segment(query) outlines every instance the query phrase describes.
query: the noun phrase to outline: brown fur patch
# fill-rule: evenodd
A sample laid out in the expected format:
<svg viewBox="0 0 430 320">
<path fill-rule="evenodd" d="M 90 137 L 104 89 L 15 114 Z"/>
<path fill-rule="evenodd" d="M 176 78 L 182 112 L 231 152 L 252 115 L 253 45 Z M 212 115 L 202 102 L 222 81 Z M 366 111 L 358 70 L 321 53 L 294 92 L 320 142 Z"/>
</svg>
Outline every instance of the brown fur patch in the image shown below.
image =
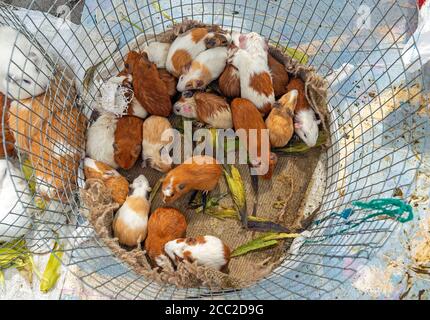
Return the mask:
<svg viewBox="0 0 430 320">
<path fill-rule="evenodd" d="M 205 28 L 195 28 L 191 30 L 191 34 L 192 40 L 194 43 L 198 43 L 201 40 L 208 34 L 208 30 Z"/>
<path fill-rule="evenodd" d="M 149 211 L 149 203 L 146 199 L 139 197 L 134 196 L 130 196 L 126 201 L 127 205 L 135 212 L 140 215 L 147 215 Z"/>
<path fill-rule="evenodd" d="M 271 71 L 273 86 L 275 96 L 277 97 L 281 96 L 287 92 L 287 86 L 289 81 L 289 77 L 284 65 L 277 61 L 273 56 L 269 54 L 268 57 L 268 64 Z"/>
<path fill-rule="evenodd" d="M 229 64 L 228 64 L 218 80 L 220 90 L 224 96 L 231 98 L 241 97 L 240 96 L 241 91 L 240 86 L 240 78 L 237 70 L 233 65 Z"/>
<path fill-rule="evenodd" d="M 297 102 L 295 109 L 296 113 L 302 110 L 305 110 L 311 108 L 311 107 L 306 97 L 305 88 L 305 83 L 298 77 L 293 77 L 289 82 L 287 87 L 288 91 L 294 90 L 294 89 L 298 91 Z"/>
<path fill-rule="evenodd" d="M 194 261 L 193 256 L 192 258 L 192 253 L 190 251 L 186 250 L 183 253 L 183 255 L 184 259 L 190 262 L 191 263 L 195 262 Z"/>
<path fill-rule="evenodd" d="M 156 257 L 164 253 L 164 245 L 168 242 L 185 236 L 187 225 L 184 215 L 178 210 L 173 208 L 159 207 L 150 216 L 147 230 L 148 234 L 145 243 L 145 249 L 153 262 Z"/>
<path fill-rule="evenodd" d="M 253 89 L 259 93 L 268 97 L 274 93 L 273 88 L 272 80 L 270 74 L 266 72 L 260 72 L 262 73 L 254 74 L 250 79 L 250 85 Z"/>
<path fill-rule="evenodd" d="M 197 120 L 206 123 L 217 113 L 225 111 L 229 112 L 230 108 L 228 102 L 223 97 L 210 93 L 203 92 L 199 92 L 194 94 L 194 98 L 196 103 L 196 108 Z"/>
<path fill-rule="evenodd" d="M 124 116 L 118 119 L 117 126 L 115 132 L 115 137 L 114 160 L 121 168 L 126 169 L 130 169 L 134 165 L 141 153 L 142 143 L 142 132 L 143 120 L 139 118 L 132 116 Z"/>
<path fill-rule="evenodd" d="M 170 97 L 172 98 L 176 95 L 177 91 L 176 90 L 177 82 L 176 78 L 169 73 L 166 69 L 158 69 L 159 74 L 160 78 L 164 83 L 166 86 L 167 91 Z"/>
<path fill-rule="evenodd" d="M 175 70 L 175 72 L 174 76 L 179 77 L 181 73 L 183 68 L 192 62 L 192 58 L 190 54 L 186 50 L 182 49 L 179 49 L 173 54 L 172 59 L 172 63 Z"/>
</svg>

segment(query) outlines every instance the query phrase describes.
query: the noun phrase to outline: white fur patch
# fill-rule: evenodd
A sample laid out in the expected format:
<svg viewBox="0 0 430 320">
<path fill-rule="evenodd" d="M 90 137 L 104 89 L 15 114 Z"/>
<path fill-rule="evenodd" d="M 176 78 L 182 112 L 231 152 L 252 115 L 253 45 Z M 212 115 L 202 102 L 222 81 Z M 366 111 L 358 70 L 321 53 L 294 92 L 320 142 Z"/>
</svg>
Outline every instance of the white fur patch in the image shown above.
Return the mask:
<svg viewBox="0 0 430 320">
<path fill-rule="evenodd" d="M 319 121 L 316 120 L 316 115 L 312 109 L 307 109 L 309 110 L 305 110 L 298 112 L 295 116 L 295 121 L 301 124 L 301 128 L 295 128 L 295 131 L 300 138 L 310 147 L 315 146 L 318 138 L 319 130 L 318 125 Z"/>
</svg>

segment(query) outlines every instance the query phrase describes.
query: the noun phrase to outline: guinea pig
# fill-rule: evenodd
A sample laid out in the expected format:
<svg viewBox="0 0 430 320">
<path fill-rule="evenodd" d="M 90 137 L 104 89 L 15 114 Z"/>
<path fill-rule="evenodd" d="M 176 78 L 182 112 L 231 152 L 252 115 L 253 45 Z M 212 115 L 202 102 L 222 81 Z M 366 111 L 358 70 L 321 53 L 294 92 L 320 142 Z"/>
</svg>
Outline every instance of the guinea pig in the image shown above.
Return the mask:
<svg viewBox="0 0 430 320">
<path fill-rule="evenodd" d="M 77 108 L 71 106 L 57 113 L 42 123 L 40 130 L 35 130 L 34 134 L 31 139 L 29 159 L 33 167 L 36 180 L 36 189 L 42 197 L 49 199 L 58 200 L 66 202 L 71 198 L 72 193 L 77 187 L 78 168 L 84 153 L 82 149 L 85 143 L 85 130 L 87 126 L 87 121 Z"/>
<path fill-rule="evenodd" d="M 296 106 L 298 93 L 297 90 L 291 90 L 280 98 L 273 106 L 273 108 L 265 122 L 266 126 L 269 130 L 270 143 L 272 147 L 284 147 L 289 142 L 292 137 L 294 133 L 294 125 L 293 121 L 294 117 L 294 111 Z"/>
<path fill-rule="evenodd" d="M 52 70 L 49 65 L 45 55 L 20 32 L 8 26 L 0 26 L 0 91 L 11 98 L 20 100 L 40 95 L 44 92 L 48 86 L 52 74 Z"/>
<path fill-rule="evenodd" d="M 167 57 L 171 44 L 169 43 L 163 43 L 156 41 L 152 42 L 150 42 L 144 49 L 143 51 L 147 54 L 149 60 L 157 66 L 157 68 L 164 68 L 166 67 L 166 63 Z"/>
<path fill-rule="evenodd" d="M 113 201 L 121 205 L 125 202 L 126 199 L 129 192 L 129 184 L 127 180 L 114 169 L 106 164 L 92 159 L 87 157 L 84 161 L 84 173 L 86 179 L 97 179 L 102 180 L 107 189 L 110 190 Z"/>
<path fill-rule="evenodd" d="M 163 181 L 162 186 L 163 201 L 166 203 L 172 203 L 192 190 L 196 190 L 206 192 L 215 189 L 222 174 L 222 169 L 215 159 L 209 156 L 195 156 L 187 160 L 182 164 L 169 171 Z"/>
<path fill-rule="evenodd" d="M 177 91 L 176 90 L 177 82 L 176 78 L 169 73 L 166 69 L 158 69 L 159 75 L 161 80 L 165 83 L 167 89 L 168 95 L 169 93 L 170 98 L 172 98 L 176 95 Z"/>
<path fill-rule="evenodd" d="M 144 175 L 139 175 L 130 186 L 131 192 L 121 207 L 117 212 L 114 218 L 112 228 L 113 226 L 114 237 L 118 239 L 119 243 L 131 247 L 135 247 L 145 240 L 147 233 L 148 216 L 150 209 L 150 204 L 148 198 L 148 194 L 151 190 L 148 181 Z"/>
<path fill-rule="evenodd" d="M 225 97 L 232 98 L 240 97 L 241 94 L 240 89 L 240 77 L 238 69 L 231 64 L 227 64 L 227 65 L 223 72 L 218 80 L 219 88 L 221 92 Z"/>
<path fill-rule="evenodd" d="M 170 123 L 166 118 L 157 116 L 150 116 L 144 121 L 143 126 L 142 156 L 143 161 L 141 165 L 146 165 L 147 162 L 149 162 L 150 167 L 155 169 L 161 172 L 166 172 L 171 169 L 172 163 L 171 158 L 164 158 L 163 155 L 162 150 L 167 144 L 171 143 L 171 138 L 167 141 L 162 141 L 162 137 L 163 133 L 167 131 L 172 129 Z"/>
<path fill-rule="evenodd" d="M 5 97 L 1 92 L 0 94 L 0 158 L 5 158 L 6 155 L 11 156 L 15 156 L 15 150 L 14 146 L 15 140 L 9 126 L 9 114 L 10 100 Z M 5 127 L 3 128 L 2 125 L 3 114 L 5 111 L 4 120 Z M 4 136 L 3 134 L 3 130 L 4 128 Z"/>
<path fill-rule="evenodd" d="M 219 238 L 209 235 L 204 236 L 198 236 L 194 238 L 190 237 L 177 239 L 167 242 L 164 247 L 164 251 L 168 255 L 170 259 L 176 263 L 179 261 L 185 260 L 192 263 L 196 262 L 197 265 L 212 268 L 219 271 L 227 271 L 227 266 L 230 260 L 230 255 L 231 251 L 229 247 L 222 242 Z"/>
<path fill-rule="evenodd" d="M 124 116 L 119 118 L 116 124 L 116 128 L 114 134 L 114 141 L 113 145 L 114 155 L 114 161 L 123 169 L 129 169 L 133 167 L 141 153 L 142 147 L 142 134 L 143 120 L 139 118 L 131 116 Z"/>
<path fill-rule="evenodd" d="M 105 113 L 100 116 L 87 130 L 86 150 L 86 154 L 91 158 L 106 164 L 115 169 L 119 167 L 114 158 L 114 151 L 115 133 L 117 125 L 118 119 L 116 116 L 110 113 Z"/>
<path fill-rule="evenodd" d="M 231 104 L 231 109 L 234 129 L 237 131 L 241 129 L 246 131 L 246 137 L 239 136 L 242 142 L 242 144 L 247 146 L 249 159 L 250 164 L 256 169 L 256 173 L 266 179 L 271 179 L 271 174 L 267 175 L 266 173 L 273 171 L 271 167 L 276 165 L 276 158 L 271 153 L 270 137 L 268 136 L 265 144 L 264 135 L 269 135 L 266 125 L 261 114 L 252 102 L 243 98 L 235 98 Z M 256 136 L 251 135 L 251 130 L 256 130 Z M 247 141 L 243 141 L 245 137 Z"/>
<path fill-rule="evenodd" d="M 297 99 L 297 103 L 295 109 L 295 113 L 294 122 L 295 132 L 307 146 L 312 147 L 316 145 L 319 133 L 319 127 L 318 127 L 321 122 L 317 117 L 315 113 L 309 103 L 306 97 L 305 88 L 305 84 L 303 80 L 298 77 L 293 77 L 290 81 L 287 87 L 288 91 L 293 90 L 297 90 L 298 94 Z"/>
<path fill-rule="evenodd" d="M 275 97 L 279 97 L 283 95 L 287 92 L 287 86 L 289 81 L 289 77 L 287 72 L 285 66 L 274 58 L 272 55 L 268 54 L 268 64 L 269 68 L 271 71 L 273 86 Z"/>
<path fill-rule="evenodd" d="M 144 247 L 148 255 L 152 261 L 162 268 L 165 264 L 169 260 L 165 254 L 164 248 L 166 243 L 175 239 L 184 237 L 186 233 L 187 225 L 184 215 L 178 210 L 174 208 L 159 207 L 150 215 L 147 227 L 147 236 Z"/>
<path fill-rule="evenodd" d="M 167 55 L 166 68 L 171 74 L 178 78 L 183 72 L 183 68 L 188 65 L 190 65 L 194 58 L 207 49 L 229 45 L 231 39 L 228 35 L 214 32 L 209 32 L 208 28 L 194 28 L 180 35 L 174 40 Z"/>
<path fill-rule="evenodd" d="M 175 114 L 188 118 L 195 119 L 200 122 L 207 124 L 212 127 L 225 129 L 232 128 L 232 118 L 229 104 L 224 98 L 212 93 L 192 91 L 184 91 L 180 99 L 174 104 L 173 110 Z"/>
<path fill-rule="evenodd" d="M 126 56 L 124 72 L 132 75 L 132 79 L 134 96 L 139 102 L 142 107 L 150 114 L 162 116 L 166 117 L 170 115 L 172 106 L 168 89 L 165 82 L 160 77 L 160 75 L 156 65 L 149 61 L 146 53 L 140 54 L 134 51 L 130 51 Z"/>
<path fill-rule="evenodd" d="M 253 103 L 263 115 L 268 113 L 271 109 L 272 105 L 275 101 L 275 97 L 272 79 L 268 63 L 268 47 L 263 37 L 255 33 L 251 33 L 239 36 L 239 47 L 235 49 L 230 49 L 228 62 L 238 69 L 239 73 L 241 93 L 241 97 L 247 99 Z"/>
<path fill-rule="evenodd" d="M 181 92 L 188 90 L 204 89 L 213 81 L 218 78 L 226 67 L 227 53 L 227 47 L 216 47 L 218 48 L 209 49 L 201 53 L 193 60 L 191 64 L 184 68 L 184 72 L 179 78 L 177 86 L 177 90 Z"/>
</svg>

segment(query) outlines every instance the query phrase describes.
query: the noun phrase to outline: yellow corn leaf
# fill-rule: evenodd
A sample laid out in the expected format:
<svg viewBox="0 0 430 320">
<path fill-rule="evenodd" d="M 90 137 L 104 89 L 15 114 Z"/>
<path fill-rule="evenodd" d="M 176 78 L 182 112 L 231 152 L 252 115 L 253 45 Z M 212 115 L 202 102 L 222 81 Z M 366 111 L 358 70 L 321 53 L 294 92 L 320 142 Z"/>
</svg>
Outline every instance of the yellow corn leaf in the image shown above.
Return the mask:
<svg viewBox="0 0 430 320">
<path fill-rule="evenodd" d="M 57 282 L 60 276 L 61 262 L 63 255 L 62 246 L 56 242 L 55 242 L 53 250 L 51 253 L 40 282 L 40 292 L 46 293 L 52 289 Z"/>
<path fill-rule="evenodd" d="M 244 184 L 238 169 L 233 165 L 230 165 L 230 169 L 231 173 L 229 173 L 225 170 L 224 169 L 224 174 L 231 194 L 234 202 L 238 209 L 240 210 L 245 207 L 246 203 L 246 199 L 245 190 Z"/>
</svg>

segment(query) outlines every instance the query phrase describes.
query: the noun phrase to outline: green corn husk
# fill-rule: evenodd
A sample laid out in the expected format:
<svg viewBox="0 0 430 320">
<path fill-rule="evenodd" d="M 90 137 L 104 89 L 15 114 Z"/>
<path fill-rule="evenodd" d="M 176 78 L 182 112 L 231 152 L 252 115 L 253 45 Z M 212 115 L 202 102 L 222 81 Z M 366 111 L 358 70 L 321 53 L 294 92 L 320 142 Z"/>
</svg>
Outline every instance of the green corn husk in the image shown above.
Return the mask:
<svg viewBox="0 0 430 320">
<path fill-rule="evenodd" d="M 230 219 L 241 220 L 239 214 L 237 210 L 233 208 L 226 208 L 216 207 L 206 211 L 205 213 L 215 218 L 222 219 L 220 220 Z M 252 216 L 248 216 L 248 220 L 250 221 L 265 222 L 270 222 L 270 220 L 259 217 Z"/>
<path fill-rule="evenodd" d="M 238 247 L 232 252 L 231 257 L 235 257 L 239 256 L 258 250 L 265 248 L 271 247 L 279 243 L 278 239 L 279 240 L 289 238 L 294 238 L 299 236 L 299 234 L 291 233 L 272 233 L 270 232 L 252 240 L 245 244 Z"/>
<path fill-rule="evenodd" d="M 40 286 L 40 292 L 47 293 L 54 287 L 58 280 L 60 276 L 61 262 L 64 252 L 62 251 L 63 247 L 56 241 L 52 252 L 47 263 L 41 279 Z"/>
<path fill-rule="evenodd" d="M 271 150 L 274 152 L 280 154 L 292 154 L 303 153 L 308 151 L 313 148 L 319 147 L 327 142 L 328 135 L 325 131 L 321 131 L 319 134 L 316 145 L 312 147 L 307 146 L 304 142 L 300 141 L 294 143 L 282 148 L 275 148 Z"/>
<path fill-rule="evenodd" d="M 309 57 L 309 56 L 300 50 L 299 50 L 295 48 L 290 48 L 288 47 L 283 50 L 285 54 L 298 61 L 299 63 L 304 65 L 308 63 Z"/>
<path fill-rule="evenodd" d="M 233 200 L 239 211 L 243 208 L 244 208 L 246 204 L 246 200 L 245 189 L 244 184 L 238 169 L 233 165 L 230 165 L 230 173 L 229 173 L 225 170 L 224 169 L 224 174 Z"/>
<path fill-rule="evenodd" d="M 10 268 L 16 268 L 24 278 L 28 280 L 29 283 L 31 283 L 33 278 L 33 271 L 36 271 L 33 261 L 31 253 L 27 248 L 25 240 L 21 239 L 18 239 L 7 243 L 3 243 L 0 249 L 0 271 Z"/>
</svg>

